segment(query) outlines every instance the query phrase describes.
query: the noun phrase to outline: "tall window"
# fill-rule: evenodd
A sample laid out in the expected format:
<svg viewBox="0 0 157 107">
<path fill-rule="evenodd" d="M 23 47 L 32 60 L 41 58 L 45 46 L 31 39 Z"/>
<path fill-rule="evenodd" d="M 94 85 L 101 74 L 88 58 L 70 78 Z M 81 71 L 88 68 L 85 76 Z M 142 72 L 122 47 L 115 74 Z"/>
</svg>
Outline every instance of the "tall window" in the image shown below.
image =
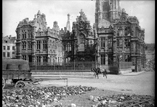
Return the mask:
<svg viewBox="0 0 157 107">
<path fill-rule="evenodd" d="M 43 56 L 43 62 L 47 62 L 47 56 Z"/>
<path fill-rule="evenodd" d="M 119 30 L 118 28 L 118 35 L 116 36 L 123 36 L 123 31 L 121 27 Z"/>
<path fill-rule="evenodd" d="M 40 64 L 41 60 L 40 61 L 40 56 L 37 56 L 37 64 Z"/>
<path fill-rule="evenodd" d="M 101 37 L 101 48 L 105 48 L 105 37 Z"/>
<path fill-rule="evenodd" d="M 34 38 L 33 33 L 32 31 L 31 36 L 31 38 Z"/>
<path fill-rule="evenodd" d="M 3 46 L 3 50 L 7 49 L 5 48 L 7 47 Z"/>
<path fill-rule="evenodd" d="M 22 39 L 24 39 L 24 32 L 22 35 Z"/>
<path fill-rule="evenodd" d="M 30 40 L 28 43 L 28 49 L 32 49 L 32 45 Z"/>
<path fill-rule="evenodd" d="M 122 47 L 123 45 L 123 40 L 121 39 L 117 39 L 117 46 L 118 46 Z"/>
<path fill-rule="evenodd" d="M 131 59 L 130 55 L 125 55 L 125 62 L 130 62 L 131 60 Z"/>
<path fill-rule="evenodd" d="M 43 49 L 46 50 L 47 48 L 47 41 L 45 39 L 43 42 Z"/>
<path fill-rule="evenodd" d="M 25 31 L 24 38 L 25 40 L 26 38 L 26 33 Z"/>
<path fill-rule="evenodd" d="M 109 38 L 108 41 L 108 47 L 109 51 L 112 51 L 112 38 Z"/>
<path fill-rule="evenodd" d="M 7 50 L 10 50 L 10 46 L 7 46 Z"/>
<path fill-rule="evenodd" d="M 25 59 L 26 61 L 26 55 L 22 55 L 24 61 Z"/>
<path fill-rule="evenodd" d="M 105 55 L 101 55 L 101 65 L 105 65 Z"/>
<path fill-rule="evenodd" d="M 3 53 L 3 57 L 6 57 L 6 55 L 4 51 Z"/>
<path fill-rule="evenodd" d="M 26 39 L 26 32 L 23 31 L 22 38 L 25 39 Z"/>
<path fill-rule="evenodd" d="M 15 46 L 12 46 L 12 50 L 15 50 Z"/>
<path fill-rule="evenodd" d="M 31 38 L 31 33 L 29 29 L 28 32 L 28 38 Z"/>
<path fill-rule="evenodd" d="M 26 49 L 26 42 L 24 40 L 22 43 L 22 49 Z"/>
<path fill-rule="evenodd" d="M 7 57 L 10 57 L 10 52 L 7 52 Z"/>
<path fill-rule="evenodd" d="M 37 40 L 37 49 L 40 49 L 40 42 L 41 44 L 40 40 Z"/>
<path fill-rule="evenodd" d="M 69 43 L 67 43 L 66 47 L 66 51 L 69 51 L 67 52 L 71 51 L 71 44 Z"/>
<path fill-rule="evenodd" d="M 126 48 L 129 48 L 130 46 L 130 40 L 129 39 L 125 39 L 125 44 Z"/>
</svg>

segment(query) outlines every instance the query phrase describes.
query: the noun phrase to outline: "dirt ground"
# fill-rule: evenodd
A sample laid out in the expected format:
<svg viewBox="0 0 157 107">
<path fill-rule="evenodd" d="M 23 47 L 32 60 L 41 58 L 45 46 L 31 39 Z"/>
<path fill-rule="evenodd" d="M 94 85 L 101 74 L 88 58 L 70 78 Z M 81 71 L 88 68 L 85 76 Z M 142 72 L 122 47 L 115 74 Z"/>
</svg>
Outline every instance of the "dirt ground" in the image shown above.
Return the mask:
<svg viewBox="0 0 157 107">
<path fill-rule="evenodd" d="M 118 92 L 129 93 L 143 95 L 150 95 L 154 96 L 155 81 L 155 73 L 153 72 L 146 72 L 139 75 L 108 75 L 107 78 L 106 78 L 101 75 L 100 74 L 99 79 L 93 78 L 88 79 L 82 78 L 68 78 L 68 86 L 73 86 L 71 85 L 77 86 L 75 85 L 89 86 L 96 87 L 100 89 L 116 91 Z M 43 81 L 39 83 L 43 86 L 48 85 L 48 86 L 52 85 L 56 85 L 61 86 L 66 85 L 66 81 L 64 80 L 46 80 L 48 81 Z"/>
<path fill-rule="evenodd" d="M 73 86 L 78 86 L 80 85 L 85 86 L 89 86 L 96 87 L 97 89 L 90 92 L 87 92 L 81 95 L 78 95 L 68 96 L 62 99 L 58 102 L 55 102 L 49 106 L 47 107 L 51 107 L 53 105 L 57 105 L 62 103 L 63 107 L 70 107 L 68 106 L 72 103 L 76 104 L 77 107 L 91 107 L 91 106 L 96 104 L 97 103 L 90 100 L 89 101 L 89 97 L 92 95 L 93 96 L 109 96 L 118 94 L 122 93 L 129 94 L 148 95 L 155 96 L 154 92 L 155 84 L 155 73 L 153 72 L 144 72 L 144 73 L 137 75 L 107 75 L 107 78 L 102 76 L 101 74 L 99 77 L 99 79 L 93 78 L 68 78 L 68 85 L 66 80 L 54 80 L 50 79 L 53 77 L 48 77 L 43 81 L 41 81 L 39 85 L 35 85 L 35 87 L 55 86 L 66 86 L 64 85 Z M 29 88 L 31 88 L 30 86 Z"/>
<path fill-rule="evenodd" d="M 116 75 L 108 75 L 107 78 L 103 77 L 102 78 L 101 74 L 99 79 L 93 78 L 94 79 L 73 78 L 69 78 L 68 81 L 68 86 L 79 86 L 77 85 L 88 86 L 96 87 L 99 89 L 89 92 L 84 93 L 86 94 L 80 95 L 69 96 L 63 99 L 58 102 L 55 102 L 51 105 L 54 105 L 62 103 L 62 104 L 64 107 L 68 107 L 69 105 L 69 104 L 73 103 L 77 105 L 77 107 L 91 107 L 91 106 L 96 104 L 96 102 L 93 102 L 89 100 L 90 95 L 95 96 L 108 96 L 117 94 L 122 93 L 130 94 L 147 95 L 155 96 L 154 88 L 155 82 L 154 80 L 155 74 L 154 72 L 146 72 L 139 75 L 135 75 L 131 76 L 127 75 L 128 76 Z M 60 86 L 66 85 L 66 81 L 62 80 L 46 80 L 48 81 L 43 81 L 39 84 L 42 86 L 49 86 L 53 85 Z"/>
</svg>

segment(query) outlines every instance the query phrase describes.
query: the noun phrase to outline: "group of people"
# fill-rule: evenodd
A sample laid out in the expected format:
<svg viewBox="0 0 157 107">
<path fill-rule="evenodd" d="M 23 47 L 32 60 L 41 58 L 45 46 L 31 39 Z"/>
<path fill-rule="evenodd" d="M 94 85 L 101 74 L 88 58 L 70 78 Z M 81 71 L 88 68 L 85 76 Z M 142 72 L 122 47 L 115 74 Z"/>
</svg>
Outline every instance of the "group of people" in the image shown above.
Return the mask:
<svg viewBox="0 0 157 107">
<path fill-rule="evenodd" d="M 105 76 L 107 79 L 107 70 L 106 69 L 102 69 L 99 67 L 98 67 L 91 68 L 91 71 L 94 72 L 94 76 L 98 78 L 99 78 L 99 74 L 103 74 L 103 78 Z"/>
</svg>

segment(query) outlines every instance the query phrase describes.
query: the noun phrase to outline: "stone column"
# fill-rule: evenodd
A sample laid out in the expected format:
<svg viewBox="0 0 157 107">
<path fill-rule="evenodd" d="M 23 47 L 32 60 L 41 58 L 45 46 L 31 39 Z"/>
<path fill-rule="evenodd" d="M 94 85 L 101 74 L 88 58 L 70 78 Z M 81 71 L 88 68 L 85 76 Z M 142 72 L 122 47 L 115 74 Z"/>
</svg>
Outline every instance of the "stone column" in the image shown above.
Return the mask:
<svg viewBox="0 0 157 107">
<path fill-rule="evenodd" d="M 101 64 L 102 63 L 101 60 L 101 55 L 99 53 L 98 59 L 98 63 Z"/>
<path fill-rule="evenodd" d="M 105 57 L 105 65 L 108 65 L 108 54 L 106 54 Z"/>
<path fill-rule="evenodd" d="M 108 37 L 105 37 L 105 65 L 108 65 L 108 54 L 106 54 L 106 50 L 108 53 Z"/>
<path fill-rule="evenodd" d="M 43 65 L 43 56 L 40 56 L 41 65 Z"/>
</svg>

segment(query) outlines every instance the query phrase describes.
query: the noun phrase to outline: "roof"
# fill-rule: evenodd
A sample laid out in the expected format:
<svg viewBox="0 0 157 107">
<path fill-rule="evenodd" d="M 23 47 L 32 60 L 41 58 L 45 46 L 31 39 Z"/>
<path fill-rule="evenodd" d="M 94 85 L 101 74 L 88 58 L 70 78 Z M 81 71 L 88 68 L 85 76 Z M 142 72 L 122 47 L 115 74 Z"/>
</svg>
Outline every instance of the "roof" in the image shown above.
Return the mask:
<svg viewBox="0 0 157 107">
<path fill-rule="evenodd" d="M 16 37 L 12 37 L 10 36 L 12 35 L 3 37 L 3 43 L 15 43 L 16 39 Z"/>
</svg>

